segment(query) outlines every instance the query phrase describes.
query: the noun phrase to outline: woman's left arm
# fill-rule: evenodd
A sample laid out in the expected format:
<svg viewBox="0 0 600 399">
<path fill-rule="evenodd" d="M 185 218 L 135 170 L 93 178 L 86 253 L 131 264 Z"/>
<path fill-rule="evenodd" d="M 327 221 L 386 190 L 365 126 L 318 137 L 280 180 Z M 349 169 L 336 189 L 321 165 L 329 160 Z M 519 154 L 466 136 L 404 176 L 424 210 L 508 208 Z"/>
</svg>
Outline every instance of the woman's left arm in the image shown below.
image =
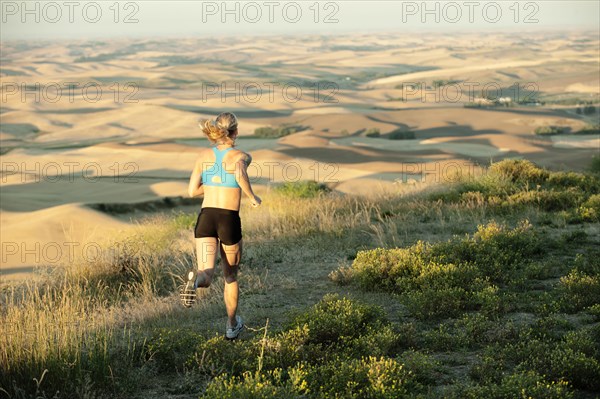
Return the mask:
<svg viewBox="0 0 600 399">
<path fill-rule="evenodd" d="M 202 164 L 198 158 L 191 175 L 188 186 L 188 193 L 189 197 L 193 197 L 202 196 L 204 193 L 204 188 L 202 184 L 201 178 L 202 170 Z"/>
</svg>

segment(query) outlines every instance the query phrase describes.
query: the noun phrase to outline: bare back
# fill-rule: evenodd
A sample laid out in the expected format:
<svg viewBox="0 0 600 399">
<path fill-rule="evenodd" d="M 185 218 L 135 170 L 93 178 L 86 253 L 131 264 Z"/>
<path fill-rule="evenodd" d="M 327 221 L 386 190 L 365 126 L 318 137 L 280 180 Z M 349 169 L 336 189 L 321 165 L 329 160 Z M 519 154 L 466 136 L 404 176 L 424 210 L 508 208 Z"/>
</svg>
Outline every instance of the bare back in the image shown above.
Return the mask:
<svg viewBox="0 0 600 399">
<path fill-rule="evenodd" d="M 204 185 L 204 196 L 202 208 L 207 207 L 219 208 L 239 211 L 242 192 L 240 188 L 228 187 L 223 187 Z M 224 155 L 223 161 L 225 170 L 230 173 L 235 173 L 236 165 L 240 158 L 245 155 L 242 151 L 235 148 Z M 210 168 L 214 163 L 216 158 L 212 149 L 205 149 L 200 154 L 198 161 L 202 164 L 203 168 Z"/>
</svg>

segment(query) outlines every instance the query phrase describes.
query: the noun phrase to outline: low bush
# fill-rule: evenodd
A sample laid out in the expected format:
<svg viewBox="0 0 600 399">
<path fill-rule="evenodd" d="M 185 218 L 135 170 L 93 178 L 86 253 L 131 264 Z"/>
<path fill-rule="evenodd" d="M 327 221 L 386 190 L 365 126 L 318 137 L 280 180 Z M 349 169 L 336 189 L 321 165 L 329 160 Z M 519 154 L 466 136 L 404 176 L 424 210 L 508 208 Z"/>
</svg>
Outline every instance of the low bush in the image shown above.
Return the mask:
<svg viewBox="0 0 600 399">
<path fill-rule="evenodd" d="M 232 344 L 220 337 L 200 341 L 188 361 L 188 366 L 213 377 L 202 397 L 213 398 L 398 398 L 423 391 L 425 385 L 434 383 L 440 365 L 428 355 L 410 350 L 397 357 L 398 345 L 402 337 L 392 329 L 381 308 L 328 293 L 320 302 L 304 311 L 296 314 L 284 330 L 263 340 L 258 337 Z"/>
<path fill-rule="evenodd" d="M 305 393 L 312 392 L 312 397 L 325 398 L 352 398 L 361 399 L 366 398 L 391 399 L 400 398 L 423 391 L 423 386 L 417 382 L 414 373 L 397 360 L 388 358 L 368 356 L 369 357 L 348 361 L 338 360 L 307 368 L 305 378 L 302 382 L 307 386 Z"/>
<path fill-rule="evenodd" d="M 278 398 L 336 398 L 361 399 L 365 398 L 390 399 L 403 398 L 423 391 L 423 386 L 417 381 L 414 373 L 397 360 L 388 358 L 371 356 L 358 359 L 336 359 L 320 364 L 299 363 L 286 371 L 279 369 L 257 373 L 246 372 L 240 377 L 224 375 L 216 378 L 209 384 L 203 398 L 209 399 L 236 398 L 255 398 L 259 399 Z"/>
<path fill-rule="evenodd" d="M 364 133 L 366 137 L 372 137 L 372 138 L 376 137 L 380 137 L 380 130 L 377 128 L 369 128 Z"/>
<path fill-rule="evenodd" d="M 441 79 L 439 80 L 435 80 L 432 82 L 432 86 L 433 88 L 437 88 L 442 87 L 448 85 L 453 85 L 461 82 L 460 80 L 446 79 L 448 80 Z"/>
<path fill-rule="evenodd" d="M 549 336 L 545 333 L 553 329 L 543 328 L 536 332 L 534 329 L 525 329 L 517 342 L 508 344 L 502 351 L 502 356 L 516 365 L 515 370 L 530 370 L 545 376 L 548 380 L 557 382 L 566 381 L 572 386 L 579 389 L 596 390 L 600 389 L 600 381 L 597 377 L 600 373 L 600 362 L 598 356 L 597 342 L 598 332 L 586 331 L 564 333 L 561 337 Z"/>
<path fill-rule="evenodd" d="M 583 127 L 583 128 L 576 132 L 576 134 L 600 134 L 600 124 L 588 124 Z"/>
<path fill-rule="evenodd" d="M 447 287 L 438 289 L 427 288 L 422 290 L 417 290 L 406 293 L 401 296 L 402 301 L 414 316 L 421 319 L 457 317 L 462 311 L 473 308 L 470 302 L 471 297 L 470 293 L 463 289 L 458 287 Z"/>
<path fill-rule="evenodd" d="M 596 155 L 592 157 L 590 168 L 591 171 L 596 173 L 600 173 L 600 155 Z"/>
<path fill-rule="evenodd" d="M 209 399 L 278 399 L 287 398 L 292 399 L 304 397 L 295 391 L 303 387 L 294 388 L 291 383 L 283 380 L 282 372 L 281 368 L 276 370 L 260 373 L 254 373 L 247 371 L 241 376 L 230 376 L 226 374 L 221 375 L 212 380 L 204 393 L 200 398 Z"/>
<path fill-rule="evenodd" d="M 507 207 L 530 206 L 535 206 L 544 211 L 551 212 L 571 209 L 581 203 L 584 194 L 577 190 L 565 190 L 561 191 L 547 190 L 533 190 L 529 191 L 521 191 L 512 195 L 507 198 Z"/>
<path fill-rule="evenodd" d="M 292 323 L 292 328 L 307 326 L 309 332 L 307 342 L 324 345 L 341 344 L 365 334 L 373 329 L 380 328 L 387 323 L 383 311 L 380 307 L 358 303 L 346 298 L 340 298 L 335 295 L 328 294 L 322 300 L 307 311 L 295 317 Z"/>
<path fill-rule="evenodd" d="M 577 214 L 581 219 L 582 221 L 591 222 L 596 222 L 600 221 L 600 194 L 595 194 L 591 196 L 577 208 Z"/>
<path fill-rule="evenodd" d="M 569 274 L 561 278 L 558 289 L 561 294 L 561 300 L 562 308 L 568 312 L 577 312 L 586 308 L 600 303 L 600 274 L 589 275 L 574 268 Z"/>
<path fill-rule="evenodd" d="M 535 127 L 534 133 L 537 135 L 541 135 L 543 136 L 548 135 L 552 135 L 561 134 L 565 133 L 565 129 L 564 127 L 556 126 L 541 126 L 536 128 Z"/>
<path fill-rule="evenodd" d="M 546 380 L 542 375 L 532 371 L 526 372 L 517 372 L 503 377 L 501 382 L 497 384 L 481 385 L 468 385 L 460 387 L 449 392 L 444 398 L 449 399 L 513 399 L 517 398 L 538 399 L 570 399 L 575 397 L 567 382 L 563 381 L 554 382 Z"/>
<path fill-rule="evenodd" d="M 306 129 L 306 127 L 301 125 L 283 125 L 274 128 L 269 126 L 265 127 L 260 127 L 255 129 L 254 134 L 256 137 L 265 138 L 277 138 L 289 135 Z"/>
<path fill-rule="evenodd" d="M 475 349 L 483 345 L 493 342 L 500 342 L 502 339 L 502 334 L 495 330 L 499 327 L 493 321 L 483 314 L 478 312 L 474 313 L 465 313 L 460 318 L 451 320 L 440 324 L 434 329 L 427 331 L 424 335 L 424 345 L 429 349 L 440 351 L 452 351 L 458 348 L 464 348 Z"/>
<path fill-rule="evenodd" d="M 545 183 L 552 188 L 557 189 L 577 189 L 584 193 L 597 194 L 600 190 L 600 180 L 597 176 L 575 172 L 552 172 L 547 177 Z"/>
<path fill-rule="evenodd" d="M 316 197 L 322 193 L 326 193 L 331 191 L 325 184 L 316 182 L 314 181 L 308 180 L 306 181 L 290 182 L 286 182 L 280 185 L 274 187 L 274 191 L 280 194 L 288 197 L 297 198 L 312 198 Z"/>
<path fill-rule="evenodd" d="M 189 350 L 196 347 L 199 342 L 203 342 L 204 338 L 198 334 L 188 329 L 177 329 L 163 328 L 155 331 L 153 335 L 146 344 L 145 351 L 146 361 L 156 365 L 157 369 L 162 372 L 166 372 L 183 371 L 183 367 L 187 359 Z"/>
<path fill-rule="evenodd" d="M 387 138 L 391 140 L 402 140 L 415 139 L 416 137 L 415 133 L 412 131 L 404 131 L 400 129 L 398 129 L 393 131 L 388 134 Z"/>
<path fill-rule="evenodd" d="M 529 272 L 527 266 L 536 255 L 540 254 L 542 248 L 540 239 L 528 223 L 525 222 L 513 229 L 494 223 L 479 227 L 477 232 L 471 236 L 434 244 L 420 242 L 408 248 L 378 249 L 358 252 L 351 268 L 344 268 L 335 275 L 339 281 L 354 283 L 366 290 L 383 290 L 399 294 L 400 299 L 417 318 L 455 317 L 465 310 L 483 310 L 492 313 L 500 310 L 498 288 L 493 284 L 508 284 L 519 279 L 521 274 Z"/>
<path fill-rule="evenodd" d="M 492 164 L 489 168 L 487 173 L 480 177 L 460 182 L 447 191 L 430 195 L 428 200 L 458 203 L 470 208 L 477 207 L 485 207 L 498 215 L 504 215 L 528 208 L 534 208 L 554 215 L 559 215 L 569 223 L 596 222 L 600 217 L 600 178 L 597 174 L 589 173 L 565 172 L 551 172 L 538 167 L 528 160 L 506 160 Z"/>
<path fill-rule="evenodd" d="M 493 164 L 489 167 L 489 173 L 500 176 L 509 178 L 513 183 L 524 183 L 537 184 L 541 183 L 549 177 L 550 173 L 543 169 L 538 167 L 530 161 L 526 160 L 504 160 Z"/>
</svg>

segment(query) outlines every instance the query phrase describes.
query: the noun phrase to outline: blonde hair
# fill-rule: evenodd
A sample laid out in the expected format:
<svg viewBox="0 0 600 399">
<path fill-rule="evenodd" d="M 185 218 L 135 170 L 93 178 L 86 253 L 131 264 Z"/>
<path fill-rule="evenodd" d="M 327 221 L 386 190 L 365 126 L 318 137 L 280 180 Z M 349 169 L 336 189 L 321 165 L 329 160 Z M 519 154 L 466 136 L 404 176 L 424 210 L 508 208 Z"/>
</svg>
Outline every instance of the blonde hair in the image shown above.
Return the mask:
<svg viewBox="0 0 600 399">
<path fill-rule="evenodd" d="M 209 120 L 200 121 L 200 126 L 202 127 L 202 131 L 213 144 L 227 144 L 234 145 L 234 139 L 230 136 L 237 130 L 238 122 L 236 117 L 233 113 L 225 112 L 218 115 L 215 121 Z"/>
</svg>

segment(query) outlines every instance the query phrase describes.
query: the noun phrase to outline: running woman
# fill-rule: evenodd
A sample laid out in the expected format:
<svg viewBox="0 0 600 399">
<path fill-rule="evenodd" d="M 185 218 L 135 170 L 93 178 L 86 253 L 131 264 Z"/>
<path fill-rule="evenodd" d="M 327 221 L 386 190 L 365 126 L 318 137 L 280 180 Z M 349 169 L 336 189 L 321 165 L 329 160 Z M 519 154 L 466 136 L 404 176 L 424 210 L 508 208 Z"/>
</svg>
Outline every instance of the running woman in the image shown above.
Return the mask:
<svg viewBox="0 0 600 399">
<path fill-rule="evenodd" d="M 189 272 L 186 285 L 181 293 L 181 299 L 184 306 L 189 307 L 196 301 L 196 289 L 209 287 L 212 282 L 218 250 L 220 253 L 225 282 L 224 291 L 224 299 L 228 317 L 225 335 L 227 339 L 236 339 L 244 327 L 243 319 L 237 314 L 239 288 L 237 278 L 237 274 L 242 253 L 242 235 L 239 211 L 242 193 L 248 197 L 252 206 L 257 207 L 261 204 L 261 200 L 253 191 L 247 173 L 247 169 L 252 160 L 250 155 L 234 147 L 238 132 L 238 122 L 234 113 L 224 112 L 217 116 L 216 121 L 208 120 L 199 123 L 213 148 L 201 150 L 189 180 L 188 193 L 190 197 L 203 196 L 202 207 L 194 229 L 196 246 L 197 270 Z"/>
</svg>

